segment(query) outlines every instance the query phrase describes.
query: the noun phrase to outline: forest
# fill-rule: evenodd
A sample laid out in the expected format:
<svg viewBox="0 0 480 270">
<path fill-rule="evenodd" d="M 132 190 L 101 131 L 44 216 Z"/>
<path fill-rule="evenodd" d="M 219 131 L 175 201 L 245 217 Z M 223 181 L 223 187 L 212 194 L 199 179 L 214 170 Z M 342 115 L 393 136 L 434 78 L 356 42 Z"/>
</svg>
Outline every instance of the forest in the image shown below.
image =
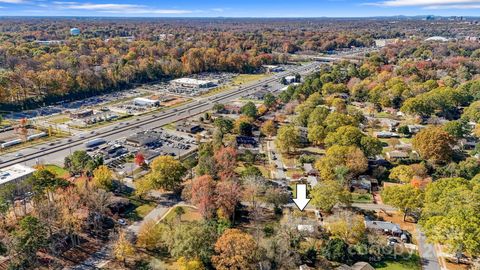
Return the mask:
<svg viewBox="0 0 480 270">
<path fill-rule="evenodd" d="M 10 18 L 0 21 L 0 108 L 4 110 L 20 110 L 131 87 L 136 84 L 159 81 L 205 71 L 227 71 L 243 73 L 255 73 L 264 64 L 288 62 L 290 54 L 307 54 L 324 53 L 354 47 L 372 46 L 374 38 L 404 38 L 412 36 L 444 35 L 455 36 L 457 30 L 444 21 L 433 25 L 420 21 L 399 20 L 395 25 L 386 20 L 367 20 L 281 19 L 192 19 L 128 19 L 116 20 L 105 18 L 37 18 L 33 19 Z M 81 36 L 70 36 L 69 30 L 72 26 L 81 29 Z M 466 25 L 463 34 L 476 27 Z"/>
</svg>

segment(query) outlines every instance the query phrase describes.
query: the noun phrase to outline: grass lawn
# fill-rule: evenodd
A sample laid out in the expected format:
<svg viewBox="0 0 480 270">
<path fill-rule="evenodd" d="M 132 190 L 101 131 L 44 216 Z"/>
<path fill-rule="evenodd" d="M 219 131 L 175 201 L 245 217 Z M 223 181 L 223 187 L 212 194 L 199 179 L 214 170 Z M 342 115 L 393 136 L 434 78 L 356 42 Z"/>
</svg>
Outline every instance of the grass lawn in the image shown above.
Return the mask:
<svg viewBox="0 0 480 270">
<path fill-rule="evenodd" d="M 281 158 L 284 165 L 290 168 L 296 166 L 296 158 L 287 154 L 281 154 Z"/>
<path fill-rule="evenodd" d="M 139 198 L 135 196 L 131 196 L 129 197 L 130 201 L 134 206 L 127 214 L 127 218 L 133 221 L 138 221 L 142 219 L 155 208 L 156 204 L 153 202 L 145 200 L 139 199 Z"/>
<path fill-rule="evenodd" d="M 49 119 L 47 121 L 54 124 L 63 124 L 70 121 L 70 118 L 64 115 L 59 115 L 61 116 L 56 116 Z"/>
<path fill-rule="evenodd" d="M 372 203 L 373 201 L 373 197 L 371 194 L 367 193 L 361 194 L 363 193 L 352 193 L 352 201 L 355 203 Z"/>
<path fill-rule="evenodd" d="M 294 175 L 303 175 L 304 173 L 302 169 L 288 169 L 285 174 L 289 177 L 292 178 L 293 178 Z"/>
<path fill-rule="evenodd" d="M 47 164 L 42 166 L 49 171 L 53 173 L 57 176 L 59 177 L 63 177 L 69 174 L 69 172 L 63 168 L 59 166 L 52 164 Z"/>
<path fill-rule="evenodd" d="M 138 206 L 135 210 L 135 211 L 139 217 L 143 218 L 147 215 L 155 208 L 155 204 L 151 203 L 147 204 L 145 204 Z"/>
<path fill-rule="evenodd" d="M 162 128 L 172 130 L 176 130 L 175 125 L 172 123 L 168 123 L 170 124 L 167 124 L 163 126 L 162 127 Z"/>
<path fill-rule="evenodd" d="M 421 268 L 420 258 L 419 256 L 415 254 L 409 258 L 403 258 L 399 257 L 396 259 L 390 258 L 379 262 L 373 263 L 372 264 L 373 267 L 378 270 L 378 269 L 385 270 L 420 270 Z"/>
<path fill-rule="evenodd" d="M 232 84 L 235 85 L 239 85 L 255 81 L 260 80 L 269 76 L 271 76 L 267 74 L 240 74 L 232 79 Z"/>
<path fill-rule="evenodd" d="M 195 208 L 188 206 L 177 206 L 169 212 L 165 217 L 163 221 L 168 222 L 170 222 L 177 218 L 177 216 L 175 212 L 175 208 L 182 207 L 185 213 L 181 215 L 181 222 L 184 222 L 197 221 L 201 219 L 201 216 L 199 212 Z"/>
</svg>

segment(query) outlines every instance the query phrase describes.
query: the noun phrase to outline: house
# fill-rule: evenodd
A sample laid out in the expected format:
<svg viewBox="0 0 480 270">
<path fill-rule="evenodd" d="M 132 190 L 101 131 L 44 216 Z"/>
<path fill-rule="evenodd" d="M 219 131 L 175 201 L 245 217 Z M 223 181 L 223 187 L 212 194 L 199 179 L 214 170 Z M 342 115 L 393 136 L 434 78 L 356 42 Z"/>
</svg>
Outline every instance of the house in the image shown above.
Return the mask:
<svg viewBox="0 0 480 270">
<path fill-rule="evenodd" d="M 351 180 L 350 186 L 350 190 L 352 191 L 359 192 L 371 192 L 372 190 L 372 181 L 366 178 L 360 178 L 360 177 L 357 179 Z"/>
<path fill-rule="evenodd" d="M 398 133 L 386 131 L 378 131 L 380 132 L 375 132 L 374 135 L 377 138 L 398 138 L 401 136 Z"/>
<path fill-rule="evenodd" d="M 190 133 L 191 134 L 195 134 L 200 132 L 204 129 L 198 124 L 186 122 L 181 122 L 176 125 L 176 130 L 180 132 Z"/>
<path fill-rule="evenodd" d="M 414 134 L 418 133 L 421 129 L 425 128 L 425 126 L 421 125 L 407 125 L 407 127 L 409 131 L 409 133 Z"/>
<path fill-rule="evenodd" d="M 234 104 L 227 104 L 224 106 L 224 110 L 228 113 L 233 114 L 240 114 L 241 112 L 241 106 Z"/>
<path fill-rule="evenodd" d="M 395 150 L 404 151 L 408 151 L 412 150 L 412 144 L 410 143 L 402 143 L 401 141 L 401 143 L 394 146 Z"/>
<path fill-rule="evenodd" d="M 398 160 L 405 159 L 409 158 L 409 154 L 407 152 L 396 150 L 394 150 L 386 153 L 387 159 L 393 161 Z"/>
<path fill-rule="evenodd" d="M 463 150 L 471 150 L 475 149 L 476 145 L 476 141 L 472 138 L 465 138 L 467 139 L 462 139 L 459 141 L 460 145 L 461 146 Z"/>
<path fill-rule="evenodd" d="M 310 224 L 300 224 L 298 225 L 297 226 L 297 230 L 300 232 L 309 233 L 311 234 L 315 232 L 315 226 Z"/>
<path fill-rule="evenodd" d="M 237 136 L 236 139 L 237 145 L 249 145 L 255 147 L 258 145 L 258 141 L 253 137 L 245 136 Z"/>
<path fill-rule="evenodd" d="M 259 100 L 263 100 L 267 93 L 269 93 L 269 91 L 265 90 L 261 89 L 263 90 L 260 90 L 254 93 L 249 95 L 248 97 L 252 99 Z"/>
<path fill-rule="evenodd" d="M 391 222 L 381 221 L 370 220 L 367 218 L 365 218 L 365 224 L 366 228 L 372 230 L 376 231 L 380 231 L 387 234 L 397 235 L 401 235 L 403 232 L 399 225 Z"/>
<path fill-rule="evenodd" d="M 312 164 L 310 163 L 304 163 L 303 166 L 304 171 L 306 175 L 311 176 L 318 176 L 318 170 L 314 169 Z"/>
</svg>

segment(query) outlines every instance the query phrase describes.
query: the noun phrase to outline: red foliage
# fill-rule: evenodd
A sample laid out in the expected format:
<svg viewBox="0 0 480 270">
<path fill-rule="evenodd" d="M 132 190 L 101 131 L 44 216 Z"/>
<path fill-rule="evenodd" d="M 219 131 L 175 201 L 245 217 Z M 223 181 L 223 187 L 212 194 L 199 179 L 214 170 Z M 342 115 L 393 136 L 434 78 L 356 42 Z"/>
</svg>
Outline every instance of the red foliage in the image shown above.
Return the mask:
<svg viewBox="0 0 480 270">
<path fill-rule="evenodd" d="M 218 174 L 222 180 L 229 180 L 233 178 L 235 174 L 235 172 L 234 171 L 237 165 L 237 153 L 235 149 L 231 147 L 222 147 L 216 152 L 214 156 L 215 160 L 217 163 Z"/>
<path fill-rule="evenodd" d="M 197 207 L 200 213 L 203 217 L 207 219 L 212 217 L 215 211 L 215 189 L 216 183 L 210 175 L 203 175 L 192 180 L 188 183 L 184 195 L 191 203 Z"/>
<path fill-rule="evenodd" d="M 135 155 L 135 157 L 134 161 L 137 166 L 143 166 L 145 163 L 145 158 L 143 154 L 139 152 Z"/>
</svg>

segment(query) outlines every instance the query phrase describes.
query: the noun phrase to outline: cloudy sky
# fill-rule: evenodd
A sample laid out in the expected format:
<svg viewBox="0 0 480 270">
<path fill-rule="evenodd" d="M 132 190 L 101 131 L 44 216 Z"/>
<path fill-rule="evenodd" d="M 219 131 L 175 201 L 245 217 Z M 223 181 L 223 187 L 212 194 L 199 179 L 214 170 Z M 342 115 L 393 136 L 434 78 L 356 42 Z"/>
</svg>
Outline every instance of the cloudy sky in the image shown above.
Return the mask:
<svg viewBox="0 0 480 270">
<path fill-rule="evenodd" d="M 299 0 L 295 1 L 289 0 L 244 0 L 238 1 L 226 0 L 222 1 L 216 0 L 75 0 L 70 1 L 52 0 L 0 0 L 0 16 L 86 16 L 149 17 L 278 17 L 355 17 L 378 16 L 407 15 L 445 15 L 480 16 L 480 0 Z"/>
</svg>

